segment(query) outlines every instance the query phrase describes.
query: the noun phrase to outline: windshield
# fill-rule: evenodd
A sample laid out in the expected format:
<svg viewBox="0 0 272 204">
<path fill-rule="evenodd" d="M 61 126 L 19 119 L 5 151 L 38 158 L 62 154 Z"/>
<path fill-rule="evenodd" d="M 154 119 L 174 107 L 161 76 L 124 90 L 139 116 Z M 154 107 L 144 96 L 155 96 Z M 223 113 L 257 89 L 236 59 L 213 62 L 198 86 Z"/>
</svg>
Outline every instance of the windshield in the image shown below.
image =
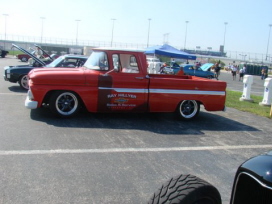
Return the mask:
<svg viewBox="0 0 272 204">
<path fill-rule="evenodd" d="M 90 56 L 86 62 L 85 61 L 84 67 L 85 67 L 89 69 L 96 70 L 107 70 L 109 69 L 108 65 L 108 61 L 107 56 L 105 52 L 98 51 L 94 51 Z"/>
<path fill-rule="evenodd" d="M 62 60 L 66 57 L 63 56 L 61 56 L 59 57 L 49 64 L 45 66 L 48 67 L 57 67 L 58 64 L 62 61 L 64 61 Z"/>
</svg>

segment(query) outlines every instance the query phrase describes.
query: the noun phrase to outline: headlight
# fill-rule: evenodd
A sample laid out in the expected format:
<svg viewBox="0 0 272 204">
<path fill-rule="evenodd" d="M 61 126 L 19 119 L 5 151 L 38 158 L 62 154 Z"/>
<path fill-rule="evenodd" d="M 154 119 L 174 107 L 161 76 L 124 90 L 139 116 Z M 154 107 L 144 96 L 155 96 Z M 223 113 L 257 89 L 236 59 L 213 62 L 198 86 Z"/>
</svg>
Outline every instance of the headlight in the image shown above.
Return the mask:
<svg viewBox="0 0 272 204">
<path fill-rule="evenodd" d="M 11 75 L 10 73 L 10 69 L 7 69 L 6 72 L 6 77 L 9 79 Z"/>
</svg>

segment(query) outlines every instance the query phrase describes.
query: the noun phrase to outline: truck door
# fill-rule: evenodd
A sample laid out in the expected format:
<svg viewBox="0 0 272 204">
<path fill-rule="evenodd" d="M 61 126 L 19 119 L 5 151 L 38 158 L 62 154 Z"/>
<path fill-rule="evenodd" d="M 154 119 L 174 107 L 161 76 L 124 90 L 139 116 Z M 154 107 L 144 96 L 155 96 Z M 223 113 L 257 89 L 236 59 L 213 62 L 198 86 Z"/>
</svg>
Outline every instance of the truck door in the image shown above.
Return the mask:
<svg viewBox="0 0 272 204">
<path fill-rule="evenodd" d="M 149 79 L 145 75 L 142 70 L 139 60 L 136 55 L 126 53 L 122 54 L 118 53 L 119 54 L 111 54 L 109 57 L 110 64 L 112 67 L 108 74 L 102 75 L 99 78 L 98 103 L 98 111 L 119 111 L 123 112 L 128 111 L 145 112 L 148 108 L 148 85 Z"/>
</svg>

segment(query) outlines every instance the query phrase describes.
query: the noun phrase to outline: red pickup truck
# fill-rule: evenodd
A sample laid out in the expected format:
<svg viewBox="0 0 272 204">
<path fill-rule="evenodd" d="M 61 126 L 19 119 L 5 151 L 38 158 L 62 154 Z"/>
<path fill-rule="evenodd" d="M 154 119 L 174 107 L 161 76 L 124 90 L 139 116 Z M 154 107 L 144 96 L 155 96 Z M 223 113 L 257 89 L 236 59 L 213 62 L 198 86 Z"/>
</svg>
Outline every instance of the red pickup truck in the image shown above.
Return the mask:
<svg viewBox="0 0 272 204">
<path fill-rule="evenodd" d="M 77 113 L 80 107 L 84 106 L 90 112 L 177 112 L 182 119 L 188 120 L 197 116 L 200 109 L 200 105 L 203 105 L 207 111 L 222 111 L 225 109 L 226 89 L 226 82 L 207 79 L 192 76 L 182 75 L 148 74 L 147 70 L 148 66 L 144 52 L 136 50 L 108 48 L 95 48 L 83 67 L 76 68 L 51 68 L 33 69 L 29 74 L 29 89 L 25 103 L 26 108 L 33 109 L 44 106 L 50 108 L 52 112 L 61 117 L 69 117 Z"/>
</svg>

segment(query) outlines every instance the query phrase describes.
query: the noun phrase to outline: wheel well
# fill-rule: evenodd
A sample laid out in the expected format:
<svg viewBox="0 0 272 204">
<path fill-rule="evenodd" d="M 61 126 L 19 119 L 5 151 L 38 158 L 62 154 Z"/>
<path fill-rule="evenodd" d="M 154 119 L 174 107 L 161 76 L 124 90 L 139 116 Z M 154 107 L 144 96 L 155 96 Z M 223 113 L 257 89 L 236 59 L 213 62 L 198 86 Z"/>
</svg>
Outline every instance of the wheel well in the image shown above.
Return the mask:
<svg viewBox="0 0 272 204">
<path fill-rule="evenodd" d="M 47 92 L 43 100 L 42 104 L 44 105 L 48 105 L 50 100 L 51 95 L 56 92 L 64 92 L 68 91 L 66 92 L 71 92 L 77 96 L 80 104 L 81 106 L 85 107 L 85 105 L 79 94 L 76 93 L 76 92 L 69 90 L 52 90 L 48 92 Z"/>
</svg>

